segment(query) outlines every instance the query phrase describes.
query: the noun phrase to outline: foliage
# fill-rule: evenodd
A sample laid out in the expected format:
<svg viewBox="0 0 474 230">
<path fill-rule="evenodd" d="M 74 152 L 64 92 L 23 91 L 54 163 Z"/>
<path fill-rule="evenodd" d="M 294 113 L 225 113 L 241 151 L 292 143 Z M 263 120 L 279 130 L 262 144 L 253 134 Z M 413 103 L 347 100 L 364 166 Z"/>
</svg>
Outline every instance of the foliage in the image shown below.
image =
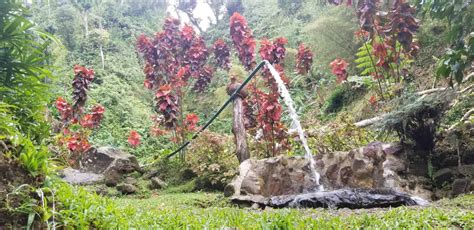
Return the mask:
<svg viewBox="0 0 474 230">
<path fill-rule="evenodd" d="M 409 96 L 403 99 L 399 108 L 384 117 L 382 121 L 377 125 L 383 132 L 391 131 L 395 131 L 399 136 L 402 142 L 413 145 L 415 149 L 425 151 L 431 151 L 434 147 L 435 143 L 436 131 L 439 126 L 442 115 L 447 107 L 448 98 L 451 96 L 447 93 L 443 93 L 438 95 L 428 96 L 422 98 L 418 98 L 415 96 Z"/>
<path fill-rule="evenodd" d="M 298 52 L 296 55 L 296 69 L 299 74 L 303 75 L 308 74 L 311 68 L 313 61 L 313 54 L 309 48 L 305 47 L 303 43 L 301 43 L 298 47 Z"/>
<path fill-rule="evenodd" d="M 89 142 L 88 137 L 93 129 L 98 128 L 102 120 L 105 110 L 103 106 L 99 104 L 94 105 L 90 110 L 90 113 L 84 113 L 84 109 L 90 84 L 94 78 L 94 71 L 78 65 L 74 65 L 74 78 L 72 82 L 72 86 L 73 90 L 72 94 L 73 102 L 72 107 L 63 97 L 58 97 L 55 104 L 60 116 L 61 126 L 61 133 L 58 138 L 58 143 L 60 146 L 65 144 L 70 152 L 70 156 L 66 158 L 69 162 L 71 164 L 75 165 L 80 158 L 88 151 L 91 146 Z"/>
<path fill-rule="evenodd" d="M 131 130 L 128 138 L 128 143 L 133 147 L 135 147 L 139 145 L 140 143 L 141 136 L 134 130 Z"/>
<path fill-rule="evenodd" d="M 36 177 L 47 170 L 48 151 L 43 140 L 49 136 L 49 127 L 44 116 L 49 94 L 45 82 L 53 78 L 51 73 L 48 69 L 47 47 L 53 42 L 58 42 L 55 38 L 48 34 L 39 30 L 34 24 L 25 17 L 27 11 L 14 1 L 1 1 L 0 6 L 0 30 L 2 34 L 0 38 L 0 112 L 2 116 L 0 120 L 0 143 L 2 143 L 2 154 L 16 158 L 21 162 L 23 167 Z"/>
<path fill-rule="evenodd" d="M 346 229 L 373 228 L 446 228 L 459 227 L 469 229 L 474 226 L 473 220 L 474 214 L 469 208 L 473 198 L 471 194 L 448 201 L 444 200 L 429 207 L 418 208 L 404 207 L 380 210 L 376 213 L 364 210 L 355 211 L 339 210 L 299 209 L 269 209 L 261 211 L 231 207 L 224 203 L 219 195 L 208 193 L 184 194 L 169 194 L 157 196 L 142 200 L 123 198 L 111 200 L 88 192 L 82 188 L 60 183 L 54 187 L 55 199 L 52 199 L 51 193 L 45 192 L 45 207 L 51 207 L 54 201 L 56 210 L 53 214 L 51 208 L 44 209 L 39 205 L 40 214 L 49 226 L 53 225 L 52 219 L 54 215 L 56 228 L 65 227 L 71 227 L 80 229 L 95 228 L 102 229 L 125 228 L 139 228 L 145 226 L 153 228 L 185 229 L 190 228 L 207 228 L 212 229 L 225 227 L 244 228 L 253 228 L 257 226 L 261 228 L 278 229 L 323 228 Z"/>
<path fill-rule="evenodd" d="M 349 151 L 359 147 L 364 146 L 373 141 L 376 135 L 372 130 L 365 129 L 354 126 L 354 119 L 347 113 L 343 113 L 343 116 L 326 124 L 313 129 L 308 132 L 308 140 L 310 148 L 314 150 L 318 154 L 329 154 L 338 151 Z"/>
<path fill-rule="evenodd" d="M 217 189 L 222 190 L 227 183 L 236 175 L 236 170 L 238 163 L 234 153 L 232 139 L 228 136 L 223 136 L 218 134 L 205 131 L 194 141 L 189 149 L 189 151 L 193 153 L 188 155 L 187 162 L 188 166 L 197 174 L 196 187 L 198 189 Z"/>
<path fill-rule="evenodd" d="M 432 0 L 424 1 L 416 0 L 418 7 L 424 15 L 429 14 L 430 17 L 436 19 L 447 19 L 448 25 L 448 37 L 451 42 L 451 46 L 439 60 L 437 70 L 437 76 L 449 79 L 450 85 L 453 85 L 453 79 L 458 83 L 462 83 L 465 69 L 469 67 L 473 60 L 474 38 L 468 33 L 472 33 L 474 26 L 472 22 L 474 17 L 474 8 L 471 2 L 467 0 L 453 1 L 438 1 Z"/>
<path fill-rule="evenodd" d="M 155 91 L 156 110 L 163 118 L 155 119 L 154 133 L 165 133 L 158 130 L 159 125 L 163 125 L 169 130 L 173 130 L 174 134 L 172 140 L 178 143 L 183 142 L 186 138 L 186 132 L 193 130 L 196 124 L 192 124 L 192 128 L 186 127 L 187 123 L 184 114 L 184 107 L 183 102 L 188 93 L 186 90 L 191 80 L 195 79 L 194 84 L 192 88 L 194 92 L 201 93 L 208 87 L 215 70 L 212 66 L 206 64 L 209 54 L 209 52 L 204 41 L 201 37 L 197 36 L 192 27 L 188 25 L 179 28 L 179 20 L 171 18 L 167 18 L 163 26 L 163 31 L 157 33 L 154 38 L 150 38 L 144 35 L 139 36 L 137 43 L 137 49 L 143 56 L 145 60 L 144 71 L 146 78 L 144 84 L 146 88 L 151 89 Z M 229 70 L 229 51 L 223 40 L 218 40 L 214 47 L 215 54 L 219 67 Z"/>
<path fill-rule="evenodd" d="M 327 99 L 325 104 L 323 107 L 323 109 L 326 114 L 335 113 L 339 112 L 340 111 L 346 106 L 347 106 L 354 101 L 359 97 L 366 91 L 363 87 L 351 86 L 351 84 L 342 84 L 344 85 L 340 85 L 335 88 Z"/>
<path fill-rule="evenodd" d="M 255 65 L 255 53 L 256 43 L 252 34 L 252 32 L 249 28 L 246 20 L 243 16 L 236 12 L 231 16 L 230 21 L 230 34 L 235 48 L 236 48 L 239 59 L 242 63 L 247 71 L 252 70 Z"/>
<path fill-rule="evenodd" d="M 345 60 L 337 58 L 338 59 L 336 59 L 330 63 L 331 68 L 331 72 L 335 75 L 336 75 L 336 81 L 337 83 L 341 83 L 347 80 L 348 76 L 348 74 L 346 70 L 348 66 L 348 64 Z"/>
</svg>

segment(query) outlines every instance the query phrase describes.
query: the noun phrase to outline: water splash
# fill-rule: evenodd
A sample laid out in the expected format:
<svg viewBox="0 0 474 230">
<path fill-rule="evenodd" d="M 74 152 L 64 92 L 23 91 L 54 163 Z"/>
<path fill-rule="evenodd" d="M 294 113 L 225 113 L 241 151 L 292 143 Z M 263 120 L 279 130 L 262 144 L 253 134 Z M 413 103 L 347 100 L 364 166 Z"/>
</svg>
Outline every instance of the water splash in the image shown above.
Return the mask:
<svg viewBox="0 0 474 230">
<path fill-rule="evenodd" d="M 278 72 L 269 62 L 265 60 L 266 65 L 272 75 L 277 83 L 279 92 L 288 108 L 290 117 L 291 117 L 293 124 L 292 124 L 296 129 L 305 151 L 305 156 L 310 162 L 310 167 L 313 172 L 316 179 L 315 183 L 318 185 L 318 190 L 323 190 L 323 186 L 319 184 L 320 175 L 315 168 L 315 161 L 313 157 L 312 153 L 307 143 L 307 141 L 296 111 L 294 105 L 294 103 L 289 92 L 280 76 Z"/>
</svg>

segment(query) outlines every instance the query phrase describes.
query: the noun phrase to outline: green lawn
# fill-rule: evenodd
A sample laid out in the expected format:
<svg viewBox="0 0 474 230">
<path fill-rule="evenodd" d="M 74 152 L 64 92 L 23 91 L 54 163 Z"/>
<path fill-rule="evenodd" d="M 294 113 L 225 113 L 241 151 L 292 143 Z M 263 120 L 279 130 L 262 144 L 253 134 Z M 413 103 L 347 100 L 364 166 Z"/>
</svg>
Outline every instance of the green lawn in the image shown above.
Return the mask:
<svg viewBox="0 0 474 230">
<path fill-rule="evenodd" d="M 444 200 L 434 203 L 429 207 L 404 207 L 389 209 L 352 210 L 346 209 L 339 210 L 317 209 L 280 209 L 258 210 L 247 208 L 239 208 L 231 205 L 220 194 L 210 193 L 182 193 L 178 194 L 171 194 L 155 195 L 147 199 L 116 198 L 112 200 L 128 217 L 126 226 L 120 225 L 124 228 L 135 227 L 141 227 L 172 229 L 219 229 L 226 227 L 241 229 L 367 229 L 443 229 L 447 228 L 462 229 L 474 229 L 474 195 L 469 195 L 451 200 Z"/>
</svg>

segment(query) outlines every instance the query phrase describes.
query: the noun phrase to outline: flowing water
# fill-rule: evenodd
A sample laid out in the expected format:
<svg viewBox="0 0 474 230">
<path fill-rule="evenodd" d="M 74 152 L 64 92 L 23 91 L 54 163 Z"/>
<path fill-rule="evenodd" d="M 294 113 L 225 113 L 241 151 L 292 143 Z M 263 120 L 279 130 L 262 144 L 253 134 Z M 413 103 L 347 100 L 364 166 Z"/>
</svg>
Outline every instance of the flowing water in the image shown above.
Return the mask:
<svg viewBox="0 0 474 230">
<path fill-rule="evenodd" d="M 294 103 L 289 92 L 281 78 L 278 72 L 269 62 L 265 60 L 266 65 L 269 69 L 276 82 L 278 86 L 279 92 L 288 108 L 290 117 L 291 117 L 293 123 L 292 126 L 296 128 L 297 131 L 305 151 L 305 156 L 310 162 L 310 167 L 313 172 L 316 179 L 315 183 L 318 185 L 318 190 L 323 190 L 323 187 L 319 183 L 320 174 L 316 171 L 315 166 L 315 161 L 313 157 L 312 153 L 309 147 L 303 130 L 294 106 Z"/>
</svg>

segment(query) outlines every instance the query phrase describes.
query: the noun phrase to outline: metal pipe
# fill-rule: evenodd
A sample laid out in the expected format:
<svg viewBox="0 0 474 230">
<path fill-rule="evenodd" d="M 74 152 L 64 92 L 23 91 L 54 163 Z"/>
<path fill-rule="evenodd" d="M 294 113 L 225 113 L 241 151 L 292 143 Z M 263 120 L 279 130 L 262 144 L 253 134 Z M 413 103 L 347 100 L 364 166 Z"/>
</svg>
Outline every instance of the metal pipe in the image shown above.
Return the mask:
<svg viewBox="0 0 474 230">
<path fill-rule="evenodd" d="M 231 96 L 228 99 L 212 117 L 207 121 L 205 125 L 200 128 L 192 137 L 191 139 L 183 143 L 180 147 L 170 154 L 166 156 L 166 159 L 168 159 L 176 154 L 182 150 L 190 144 L 192 140 L 196 139 L 199 135 L 202 132 L 213 122 L 232 101 L 237 95 L 250 81 L 256 74 L 265 64 L 265 61 L 262 61 L 252 72 L 245 80 L 240 86 L 237 90 L 235 90 Z"/>
</svg>

